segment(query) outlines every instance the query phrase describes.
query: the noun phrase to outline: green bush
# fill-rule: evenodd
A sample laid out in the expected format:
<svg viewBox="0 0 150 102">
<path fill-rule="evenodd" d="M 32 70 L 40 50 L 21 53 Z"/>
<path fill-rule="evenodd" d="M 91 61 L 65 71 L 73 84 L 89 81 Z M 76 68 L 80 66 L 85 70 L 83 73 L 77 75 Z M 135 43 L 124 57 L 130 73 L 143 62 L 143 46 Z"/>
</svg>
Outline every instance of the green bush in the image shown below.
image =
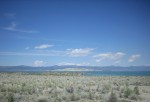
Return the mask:
<svg viewBox="0 0 150 102">
<path fill-rule="evenodd" d="M 124 97 L 128 98 L 131 94 L 132 92 L 132 90 L 127 87 L 125 91 L 124 92 Z"/>
<path fill-rule="evenodd" d="M 45 97 L 39 97 L 37 102 L 48 102 L 48 99 Z"/>
<path fill-rule="evenodd" d="M 68 93 L 73 93 L 74 92 L 74 88 L 71 86 L 69 87 L 67 87 L 66 90 Z"/>
<path fill-rule="evenodd" d="M 74 92 L 71 97 L 71 101 L 75 101 L 76 99 Z"/>
<path fill-rule="evenodd" d="M 73 93 L 72 93 L 71 97 L 71 101 L 75 101 L 80 100 L 80 98 L 77 94 Z"/>
<path fill-rule="evenodd" d="M 7 98 L 8 100 L 8 102 L 14 102 L 14 97 L 13 93 L 9 93 Z"/>
<path fill-rule="evenodd" d="M 117 97 L 115 93 L 112 92 L 114 91 L 112 91 L 107 102 L 118 102 L 118 101 Z"/>
<path fill-rule="evenodd" d="M 132 93 L 129 97 L 129 99 L 133 100 L 137 100 L 138 98 L 136 94 L 134 93 Z"/>
<path fill-rule="evenodd" d="M 94 97 L 91 91 L 89 91 L 89 99 L 91 99 L 91 101 Z"/>
<path fill-rule="evenodd" d="M 119 102 L 132 102 L 124 99 L 123 100 L 119 100 Z"/>
<path fill-rule="evenodd" d="M 134 93 L 137 95 L 141 94 L 139 93 L 139 89 L 138 86 L 135 86 L 134 89 Z"/>
</svg>

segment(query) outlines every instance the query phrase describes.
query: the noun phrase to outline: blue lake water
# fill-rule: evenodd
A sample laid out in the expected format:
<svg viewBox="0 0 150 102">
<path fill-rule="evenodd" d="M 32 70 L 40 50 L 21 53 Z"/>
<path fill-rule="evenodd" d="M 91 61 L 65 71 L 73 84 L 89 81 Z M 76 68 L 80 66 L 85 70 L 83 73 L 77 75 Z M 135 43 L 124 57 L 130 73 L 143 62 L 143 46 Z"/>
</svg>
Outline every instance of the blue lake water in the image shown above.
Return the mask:
<svg viewBox="0 0 150 102">
<path fill-rule="evenodd" d="M 62 73 L 67 73 L 65 72 L 70 73 L 82 73 L 82 75 L 87 76 L 150 76 L 150 71 L 52 71 L 51 73 L 55 72 Z M 35 72 L 36 74 L 39 73 L 39 74 L 42 72 L 38 71 L 40 72 Z M 32 72 L 31 72 L 32 74 L 34 73 Z"/>
<path fill-rule="evenodd" d="M 88 72 L 83 72 L 83 75 L 88 76 L 150 76 L 150 71 L 86 71 Z"/>
<path fill-rule="evenodd" d="M 24 73 L 37 74 L 41 74 L 46 72 L 47 74 L 47 72 L 54 73 L 67 73 L 65 72 L 70 73 L 82 73 L 82 75 L 87 76 L 150 76 L 150 71 L 3 71 L 6 72 L 24 72 L 22 73 L 26 72 Z"/>
</svg>

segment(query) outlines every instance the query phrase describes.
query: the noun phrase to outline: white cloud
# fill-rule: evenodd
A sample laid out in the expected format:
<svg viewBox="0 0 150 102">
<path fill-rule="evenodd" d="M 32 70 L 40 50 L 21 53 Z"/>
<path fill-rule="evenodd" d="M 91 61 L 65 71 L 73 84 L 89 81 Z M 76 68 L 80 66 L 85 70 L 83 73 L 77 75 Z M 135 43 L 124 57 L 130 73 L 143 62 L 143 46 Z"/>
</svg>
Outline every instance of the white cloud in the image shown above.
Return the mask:
<svg viewBox="0 0 150 102">
<path fill-rule="evenodd" d="M 43 45 L 35 46 L 36 49 L 45 49 L 51 47 L 53 47 L 53 45 L 45 44 L 41 44 Z"/>
<path fill-rule="evenodd" d="M 40 60 L 36 60 L 35 62 L 34 60 L 34 64 L 37 68 L 38 67 L 44 66 L 45 62 Z"/>
<path fill-rule="evenodd" d="M 70 57 L 75 57 L 86 56 L 90 54 L 94 49 L 92 48 L 87 48 L 83 49 L 79 48 L 81 49 L 67 49 L 67 55 L 72 56 Z"/>
<path fill-rule="evenodd" d="M 111 53 L 113 52 L 109 52 L 107 53 L 101 53 L 97 55 L 93 56 L 96 60 L 96 62 L 100 62 L 106 60 L 111 60 L 116 62 L 114 63 L 120 63 L 121 58 L 126 54 L 122 52 Z"/>
<path fill-rule="evenodd" d="M 63 65 L 77 65 L 75 63 L 65 62 L 61 62 L 57 64 L 60 66 Z"/>
<path fill-rule="evenodd" d="M 18 23 L 12 22 L 10 26 L 9 27 L 5 27 L 4 29 L 13 31 L 14 30 L 15 32 L 17 24 Z"/>
<path fill-rule="evenodd" d="M 18 29 L 16 28 L 18 24 L 17 24 L 14 22 L 12 22 L 10 26 L 2 28 L 5 30 L 13 31 L 26 33 L 37 33 L 37 31 L 31 30 L 26 30 Z"/>
<path fill-rule="evenodd" d="M 60 66 L 65 65 L 70 65 L 83 66 L 87 66 L 91 64 L 89 63 L 84 62 L 82 63 L 74 63 L 66 62 L 62 62 L 57 64 Z"/>
<path fill-rule="evenodd" d="M 132 55 L 129 59 L 128 61 L 131 62 L 133 62 L 141 57 L 141 55 L 139 54 L 135 54 L 137 55 Z"/>
</svg>

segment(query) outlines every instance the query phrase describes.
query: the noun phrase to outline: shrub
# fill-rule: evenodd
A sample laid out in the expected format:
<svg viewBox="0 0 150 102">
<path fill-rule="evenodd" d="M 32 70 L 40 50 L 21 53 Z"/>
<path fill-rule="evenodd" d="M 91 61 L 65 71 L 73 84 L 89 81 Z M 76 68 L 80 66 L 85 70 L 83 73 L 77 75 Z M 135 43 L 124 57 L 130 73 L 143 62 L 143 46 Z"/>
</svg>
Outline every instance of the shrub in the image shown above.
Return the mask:
<svg viewBox="0 0 150 102">
<path fill-rule="evenodd" d="M 74 92 L 74 88 L 71 86 L 67 88 L 66 87 L 66 91 L 69 93 L 73 93 Z"/>
<path fill-rule="evenodd" d="M 8 102 L 14 102 L 14 97 L 13 93 L 9 93 L 7 98 L 8 100 Z"/>
<path fill-rule="evenodd" d="M 118 101 L 117 97 L 115 93 L 112 92 L 114 91 L 112 91 L 107 102 L 118 102 Z"/>
<path fill-rule="evenodd" d="M 91 99 L 91 100 L 95 97 L 93 96 L 91 91 L 89 91 L 89 99 Z"/>
<path fill-rule="evenodd" d="M 48 102 L 48 99 L 45 97 L 39 97 L 37 101 L 38 102 Z"/>
<path fill-rule="evenodd" d="M 132 90 L 127 87 L 125 91 L 124 92 L 124 97 L 128 98 L 131 94 L 132 92 Z"/>
<path fill-rule="evenodd" d="M 139 93 L 139 89 L 138 86 L 135 86 L 134 89 L 134 93 L 137 95 L 141 94 Z"/>
<path fill-rule="evenodd" d="M 112 87 L 108 84 L 107 84 L 103 86 L 102 90 L 101 90 L 103 94 L 108 93 L 111 88 Z"/>
<path fill-rule="evenodd" d="M 22 87 L 25 87 L 26 85 L 26 83 L 24 81 L 22 84 Z"/>
<path fill-rule="evenodd" d="M 132 100 L 137 100 L 138 98 L 136 94 L 134 93 L 133 93 L 128 97 Z"/>
<path fill-rule="evenodd" d="M 127 100 L 126 100 L 122 99 L 124 100 L 119 100 L 119 102 L 132 102 Z"/>
<path fill-rule="evenodd" d="M 80 98 L 77 94 L 73 93 L 72 93 L 71 97 L 71 101 L 81 100 L 80 99 Z"/>
<path fill-rule="evenodd" d="M 76 99 L 74 92 L 71 97 L 71 101 L 75 101 Z"/>
</svg>

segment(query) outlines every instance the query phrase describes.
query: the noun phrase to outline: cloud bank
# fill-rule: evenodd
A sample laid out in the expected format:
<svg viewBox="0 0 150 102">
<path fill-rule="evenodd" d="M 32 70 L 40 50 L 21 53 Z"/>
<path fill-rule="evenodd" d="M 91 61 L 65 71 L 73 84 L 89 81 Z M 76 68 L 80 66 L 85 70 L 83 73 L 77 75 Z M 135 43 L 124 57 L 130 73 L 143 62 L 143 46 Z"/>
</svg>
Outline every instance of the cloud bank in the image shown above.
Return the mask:
<svg viewBox="0 0 150 102">
<path fill-rule="evenodd" d="M 35 49 L 44 49 L 49 48 L 54 46 L 55 45 L 45 44 L 41 44 L 43 45 L 35 46 Z"/>
<path fill-rule="evenodd" d="M 65 62 L 59 62 L 61 63 L 56 64 L 60 66 L 65 65 L 69 65 L 82 66 L 87 66 L 91 64 L 89 63 L 84 62 L 82 63 L 77 63 Z"/>
<path fill-rule="evenodd" d="M 105 60 L 108 60 L 115 61 L 115 63 L 119 63 L 121 59 L 122 59 L 125 54 L 126 53 L 121 52 L 111 53 L 113 52 L 110 52 L 106 53 L 101 53 L 93 56 L 96 60 L 96 62 L 101 62 Z"/>
<path fill-rule="evenodd" d="M 34 66 L 39 67 L 44 66 L 45 62 L 40 60 L 36 60 L 35 62 L 34 60 Z"/>
<path fill-rule="evenodd" d="M 67 49 L 67 55 L 69 55 L 71 57 L 77 57 L 86 56 L 90 54 L 94 49 L 92 48 L 83 48 L 85 49 L 79 48 L 81 49 Z"/>
<path fill-rule="evenodd" d="M 132 55 L 129 59 L 128 61 L 131 62 L 133 62 L 141 57 L 141 55 L 139 54 L 134 54 L 136 55 Z"/>
<path fill-rule="evenodd" d="M 5 30 L 12 31 L 13 31 L 25 33 L 37 33 L 37 31 L 31 30 L 25 30 L 19 29 L 17 28 L 17 24 L 14 22 L 12 22 L 10 26 L 2 28 Z"/>
</svg>

